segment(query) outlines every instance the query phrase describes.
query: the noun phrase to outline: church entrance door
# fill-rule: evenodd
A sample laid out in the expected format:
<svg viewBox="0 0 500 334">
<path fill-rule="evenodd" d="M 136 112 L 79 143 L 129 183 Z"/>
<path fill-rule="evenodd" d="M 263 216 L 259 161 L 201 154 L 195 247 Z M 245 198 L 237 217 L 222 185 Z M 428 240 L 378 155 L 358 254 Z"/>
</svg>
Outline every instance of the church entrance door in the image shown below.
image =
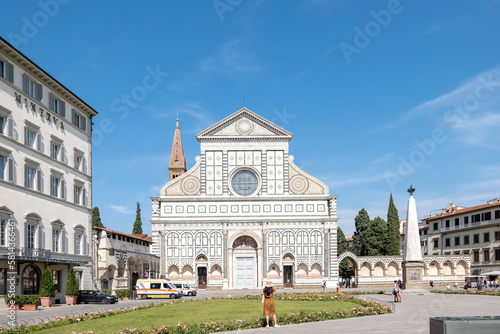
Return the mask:
<svg viewBox="0 0 500 334">
<path fill-rule="evenodd" d="M 236 287 L 239 288 L 250 288 L 250 289 L 254 287 L 254 257 L 237 257 L 236 260 L 236 271 L 237 269 L 236 278 Z"/>
<path fill-rule="evenodd" d="M 207 287 L 207 268 L 205 267 L 198 267 L 197 271 L 198 275 L 198 289 L 206 289 Z"/>
<path fill-rule="evenodd" d="M 289 265 L 287 265 L 282 268 L 284 268 L 283 273 L 284 283 L 283 281 L 284 287 L 285 288 L 292 288 L 293 284 L 293 266 Z"/>
</svg>

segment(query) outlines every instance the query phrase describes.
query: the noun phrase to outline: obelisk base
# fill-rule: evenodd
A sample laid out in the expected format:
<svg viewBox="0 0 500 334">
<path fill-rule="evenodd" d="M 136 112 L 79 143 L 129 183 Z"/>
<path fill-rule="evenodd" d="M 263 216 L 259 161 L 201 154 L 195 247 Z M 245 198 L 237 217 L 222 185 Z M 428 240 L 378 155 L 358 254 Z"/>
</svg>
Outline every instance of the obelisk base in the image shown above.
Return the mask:
<svg viewBox="0 0 500 334">
<path fill-rule="evenodd" d="M 424 267 L 424 262 L 402 262 L 403 278 L 403 289 L 408 290 L 423 290 L 425 286 L 422 280 Z"/>
</svg>

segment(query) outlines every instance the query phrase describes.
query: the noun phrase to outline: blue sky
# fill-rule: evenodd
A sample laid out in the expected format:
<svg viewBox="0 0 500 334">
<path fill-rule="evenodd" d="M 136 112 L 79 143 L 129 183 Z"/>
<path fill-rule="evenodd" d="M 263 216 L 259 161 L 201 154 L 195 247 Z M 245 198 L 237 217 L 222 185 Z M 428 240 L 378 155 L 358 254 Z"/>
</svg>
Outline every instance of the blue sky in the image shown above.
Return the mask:
<svg viewBox="0 0 500 334">
<path fill-rule="evenodd" d="M 478 205 L 500 195 L 499 153 L 500 141 L 500 42 L 500 1 L 251 1 L 225 0 L 188 2 L 172 1 L 94 1 L 42 0 L 2 3 L 0 35 L 97 110 L 100 114 L 94 119 L 93 204 L 99 207 L 105 227 L 128 232 L 132 230 L 137 200 L 141 205 L 144 230 L 150 234 L 151 196 L 158 196 L 160 188 L 168 181 L 168 164 L 176 118 L 178 112 L 188 168 L 193 165 L 200 149 L 194 135 L 243 107 L 242 95 L 246 95 L 246 107 L 293 133 L 290 151 L 299 167 L 325 182 L 338 198 L 339 225 L 349 237 L 354 232 L 354 217 L 361 208 L 367 208 L 371 218 L 378 216 L 386 219 L 389 196 L 392 191 L 401 219 L 406 215 L 407 189 L 413 183 L 420 218 L 453 202 L 462 206 Z"/>
</svg>

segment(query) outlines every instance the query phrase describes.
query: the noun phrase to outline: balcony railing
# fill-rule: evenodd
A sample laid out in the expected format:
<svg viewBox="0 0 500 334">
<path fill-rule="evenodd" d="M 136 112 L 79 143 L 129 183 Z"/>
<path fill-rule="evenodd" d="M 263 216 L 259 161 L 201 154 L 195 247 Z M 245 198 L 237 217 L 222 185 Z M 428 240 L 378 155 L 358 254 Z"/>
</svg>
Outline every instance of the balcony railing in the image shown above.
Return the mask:
<svg viewBox="0 0 500 334">
<path fill-rule="evenodd" d="M 50 259 L 51 255 L 51 254 L 50 250 L 45 249 L 33 248 L 22 248 L 21 252 L 21 256 L 25 257 L 43 259 Z"/>
<path fill-rule="evenodd" d="M 447 227 L 441 228 L 440 232 L 452 231 L 461 229 L 466 228 L 480 226 L 491 225 L 496 224 L 500 224 L 500 219 L 494 219 L 492 220 L 483 221 L 477 222 L 472 222 L 467 224 L 461 223 L 460 225 L 456 225 Z"/>
</svg>

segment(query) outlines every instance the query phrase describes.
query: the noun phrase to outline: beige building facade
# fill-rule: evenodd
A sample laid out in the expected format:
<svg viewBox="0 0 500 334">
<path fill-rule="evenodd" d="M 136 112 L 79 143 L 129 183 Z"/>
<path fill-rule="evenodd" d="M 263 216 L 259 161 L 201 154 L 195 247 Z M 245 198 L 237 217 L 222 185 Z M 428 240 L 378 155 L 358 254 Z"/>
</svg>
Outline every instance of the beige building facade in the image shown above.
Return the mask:
<svg viewBox="0 0 500 334">
<path fill-rule="evenodd" d="M 442 210 L 440 214 L 426 218 L 422 221 L 428 229 L 427 242 L 429 255 L 438 256 L 445 255 L 470 257 L 471 263 L 471 274 L 477 275 L 488 272 L 496 271 L 500 271 L 500 199 L 489 200 L 486 204 L 470 207 L 456 207 L 453 203 L 447 208 Z"/>
<path fill-rule="evenodd" d="M 141 278 L 159 278 L 159 257 L 151 254 L 151 249 L 152 239 L 145 234 L 129 234 L 104 228 L 93 226 L 93 247 L 95 260 L 93 269 L 96 274 L 94 278 L 96 289 L 106 289 L 113 290 L 128 289 L 132 290 L 137 280 Z"/>
<path fill-rule="evenodd" d="M 80 288 L 92 288 L 91 251 L 88 246 L 91 234 L 92 180 L 92 118 L 98 114 L 95 110 L 7 42 L 0 37 L 0 293 L 35 294 L 39 292 L 41 275 L 48 263 L 56 284 L 56 302 L 64 302 L 64 293 L 69 265 L 74 265 Z M 12 284 L 7 285 L 7 279 L 16 282 L 15 291 L 11 291 Z"/>
</svg>

